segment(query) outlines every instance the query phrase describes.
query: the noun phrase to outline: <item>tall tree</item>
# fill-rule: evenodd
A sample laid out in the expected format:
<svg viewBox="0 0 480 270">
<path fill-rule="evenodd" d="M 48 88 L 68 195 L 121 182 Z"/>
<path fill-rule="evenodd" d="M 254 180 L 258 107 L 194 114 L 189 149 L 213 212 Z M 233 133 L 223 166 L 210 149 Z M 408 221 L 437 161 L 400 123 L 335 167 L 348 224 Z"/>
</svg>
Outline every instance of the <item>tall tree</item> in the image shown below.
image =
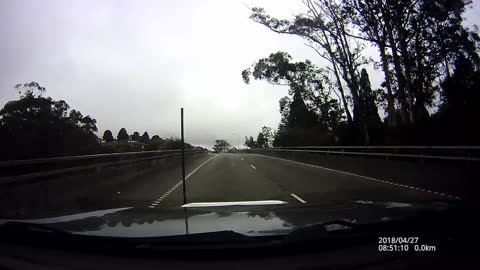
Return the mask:
<svg viewBox="0 0 480 270">
<path fill-rule="evenodd" d="M 139 132 L 135 131 L 130 137 L 131 140 L 134 141 L 138 141 L 140 140 L 140 136 Z"/>
<path fill-rule="evenodd" d="M 335 128 L 342 119 L 341 110 L 337 101 L 331 97 L 331 85 L 324 71 L 320 69 L 307 60 L 304 62 L 291 62 L 291 57 L 288 53 L 282 52 L 272 54 L 267 58 L 263 58 L 252 65 L 252 68 L 245 69 L 242 74 L 245 83 L 249 83 L 251 77 L 258 80 L 264 80 L 275 85 L 285 85 L 289 86 L 289 94 L 293 95 L 302 100 L 303 106 L 304 104 L 311 113 L 304 114 L 316 118 L 315 122 L 327 133 Z M 285 114 L 290 108 L 284 104 L 280 104 L 282 114 Z M 296 100 L 296 105 L 301 101 Z"/>
<path fill-rule="evenodd" d="M 121 142 L 127 142 L 129 140 L 129 136 L 125 128 L 121 128 L 118 133 L 117 136 L 117 140 Z"/>
<path fill-rule="evenodd" d="M 268 143 L 266 138 L 265 138 L 263 133 L 261 131 L 257 136 L 257 147 L 260 148 L 264 148 L 268 146 Z"/>
<path fill-rule="evenodd" d="M 4 107 L 0 110 L 0 159 L 18 159 L 48 157 L 64 155 L 83 154 L 89 153 L 97 151 L 96 120 L 88 115 L 84 116 L 78 111 L 74 110 L 70 110 L 70 106 L 63 100 L 56 101 L 49 97 L 41 96 L 46 92 L 45 88 L 34 82 L 19 85 L 14 86 L 20 95 L 20 99 L 7 102 Z"/>
<path fill-rule="evenodd" d="M 158 135 L 153 135 L 151 139 L 152 142 L 161 142 L 164 140 Z"/>
<path fill-rule="evenodd" d="M 256 142 L 255 141 L 251 135 L 249 138 L 245 137 L 245 141 L 244 145 L 250 148 L 256 148 L 257 146 Z"/>
<path fill-rule="evenodd" d="M 215 145 L 213 146 L 213 150 L 216 152 L 222 152 L 230 149 L 231 146 L 230 145 L 226 140 L 222 139 L 218 140 L 215 140 Z"/>
<path fill-rule="evenodd" d="M 344 0 L 344 5 L 352 11 L 352 21 L 360 31 L 357 38 L 367 40 L 379 48 L 381 63 L 385 77 L 385 85 L 387 89 L 387 109 L 389 116 L 389 122 L 395 121 L 390 116 L 394 110 L 394 97 L 400 106 L 400 115 L 403 123 L 412 123 L 420 121 L 428 116 L 427 107 L 433 107 L 439 88 L 437 83 L 450 74 L 450 67 L 459 55 L 467 55 L 477 62 L 479 58 L 476 53 L 478 46 L 478 36 L 475 32 L 471 32 L 462 26 L 462 14 L 470 1 L 466 0 L 437 1 L 427 0 L 407 0 L 397 1 L 375 0 L 366 1 L 354 0 Z"/>
<path fill-rule="evenodd" d="M 444 99 L 440 111 L 447 115 L 447 121 L 470 129 L 469 131 L 465 131 L 465 133 L 472 133 L 476 127 L 474 124 L 479 114 L 478 111 L 477 104 L 480 99 L 480 68 L 475 69 L 474 63 L 465 57 L 461 57 L 457 59 L 454 68 L 453 75 L 447 78 L 442 82 L 442 86 L 444 94 Z M 462 130 L 466 130 L 463 127 Z"/>
<path fill-rule="evenodd" d="M 351 28 L 349 25 L 350 10 L 343 7 L 338 1 L 328 0 L 304 0 L 307 12 L 296 15 L 294 20 L 290 21 L 273 18 L 266 14 L 262 8 L 253 8 L 251 18 L 255 21 L 264 25 L 275 32 L 296 35 L 304 38 L 317 53 L 322 58 L 330 63 L 328 69 L 334 76 L 336 80 L 336 85 L 340 95 L 346 115 L 348 123 L 352 126 L 353 130 L 357 130 L 363 138 L 364 142 L 368 144 L 368 132 L 365 121 L 362 117 L 364 115 L 363 108 L 359 94 L 359 75 L 358 68 L 366 62 L 365 58 L 361 56 L 361 52 L 364 47 L 359 41 L 351 37 Z M 353 101 L 353 118 L 349 110 L 348 97 L 348 93 Z M 346 94 L 345 86 L 350 91 Z"/>
<path fill-rule="evenodd" d="M 114 141 L 114 138 L 112 132 L 109 130 L 105 130 L 103 134 L 103 138 L 106 142 L 110 142 Z"/>
<path fill-rule="evenodd" d="M 145 131 L 141 137 L 140 140 L 140 142 L 144 143 L 148 143 L 150 140 L 149 134 Z"/>
<path fill-rule="evenodd" d="M 265 140 L 264 148 L 265 147 L 270 147 L 272 146 L 273 138 L 273 133 L 271 128 L 269 127 L 263 126 L 260 132 Z"/>
<path fill-rule="evenodd" d="M 381 65 L 385 80 L 383 85 L 386 89 L 387 113 L 387 124 L 391 127 L 396 127 L 397 125 L 395 102 L 395 98 L 393 90 L 394 85 L 394 81 L 392 81 L 392 73 L 390 65 L 390 57 L 387 46 L 387 38 L 385 28 L 385 21 L 377 19 L 380 13 L 381 6 L 377 1 L 343 0 L 347 10 L 350 10 L 351 18 L 352 22 L 360 29 L 360 35 L 358 38 L 368 41 L 376 45 L 379 51 Z"/>
<path fill-rule="evenodd" d="M 283 116 L 280 124 L 274 136 L 273 146 L 293 146 L 323 144 L 327 144 L 330 140 L 331 135 L 319 124 L 317 117 L 313 112 L 308 109 L 303 100 L 298 93 L 295 93 L 291 102 L 281 103 L 285 102 L 285 99 L 281 100 L 280 105 L 288 106 L 288 109 L 283 107 Z"/>
<path fill-rule="evenodd" d="M 361 101 L 364 105 L 364 114 L 363 118 L 364 118 L 366 122 L 368 127 L 377 127 L 381 124 L 381 120 L 378 112 L 377 101 L 376 103 L 377 97 L 376 93 L 372 90 L 370 81 L 368 73 L 366 69 L 362 69 L 360 79 L 359 86 L 359 90 Z"/>
<path fill-rule="evenodd" d="M 151 138 L 150 142 L 145 146 L 145 150 L 150 151 L 154 150 L 158 150 L 162 149 L 163 146 L 164 148 L 164 143 L 165 141 L 158 135 L 153 135 Z"/>
</svg>

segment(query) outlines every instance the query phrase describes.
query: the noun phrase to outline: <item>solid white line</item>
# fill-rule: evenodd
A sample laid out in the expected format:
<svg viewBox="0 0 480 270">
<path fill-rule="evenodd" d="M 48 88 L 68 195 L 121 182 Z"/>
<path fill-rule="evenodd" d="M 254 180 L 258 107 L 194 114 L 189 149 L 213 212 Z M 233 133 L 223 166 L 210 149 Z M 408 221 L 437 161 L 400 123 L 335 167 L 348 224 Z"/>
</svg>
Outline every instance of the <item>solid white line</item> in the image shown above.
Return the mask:
<svg viewBox="0 0 480 270">
<path fill-rule="evenodd" d="M 195 169 L 184 178 L 187 179 L 192 175 L 204 165 L 217 156 L 215 155 L 213 156 L 209 159 L 204 162 Z M 181 185 L 182 183 L 182 181 L 181 181 L 177 184 Z"/>
<path fill-rule="evenodd" d="M 379 180 L 371 177 L 365 176 L 360 175 L 348 172 L 342 171 L 315 165 L 305 163 L 286 159 L 275 157 L 270 156 L 266 155 L 253 154 L 251 155 L 259 156 L 286 161 L 293 163 L 299 164 L 310 167 L 322 169 L 329 171 L 340 173 L 365 179 L 382 182 L 387 184 L 396 185 L 398 186 L 398 184 L 392 182 Z M 424 189 L 418 188 L 413 188 L 419 191 L 426 192 Z M 455 199 L 461 200 L 463 198 L 456 196 Z M 443 194 L 442 196 L 448 196 L 444 194 Z"/>
<path fill-rule="evenodd" d="M 291 192 L 291 196 L 292 196 L 302 203 L 306 203 L 307 202 L 298 196 L 292 193 Z"/>
<path fill-rule="evenodd" d="M 171 188 L 166 192 L 157 200 L 158 202 L 162 201 L 172 192 L 178 187 L 181 185 L 182 185 L 182 181 L 180 181 Z M 186 176 L 185 179 L 186 180 L 192 175 L 199 169 L 208 162 L 215 157 L 217 156 L 215 155 L 213 156 L 201 164 Z M 152 206 L 151 208 L 153 208 Z"/>
<path fill-rule="evenodd" d="M 257 168 L 252 165 L 249 166 L 256 170 L 256 169 Z"/>
<path fill-rule="evenodd" d="M 153 205 L 147 207 L 151 208 L 154 208 L 156 206 L 151 206 Z"/>
</svg>

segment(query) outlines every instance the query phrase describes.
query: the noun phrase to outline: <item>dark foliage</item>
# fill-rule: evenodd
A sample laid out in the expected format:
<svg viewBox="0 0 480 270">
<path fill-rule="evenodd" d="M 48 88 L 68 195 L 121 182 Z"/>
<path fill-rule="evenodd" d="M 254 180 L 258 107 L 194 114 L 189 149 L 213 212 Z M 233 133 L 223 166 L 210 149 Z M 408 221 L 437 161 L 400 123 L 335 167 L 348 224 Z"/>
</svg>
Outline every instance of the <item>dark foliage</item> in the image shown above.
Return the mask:
<svg viewBox="0 0 480 270">
<path fill-rule="evenodd" d="M 468 0 L 441 1 L 423 0 L 390 1 L 386 0 L 345 0 L 341 1 L 321 0 L 304 0 L 305 11 L 296 15 L 290 20 L 273 18 L 262 8 L 252 8 L 251 19 L 277 33 L 297 36 L 305 40 L 307 45 L 314 50 L 323 61 L 324 66 L 318 68 L 310 61 L 294 62 L 288 53 L 278 52 L 259 60 L 241 73 L 244 83 L 250 83 L 251 78 L 263 80 L 275 85 L 288 85 L 290 96 L 280 99 L 281 122 L 276 131 L 273 145 L 278 146 L 338 144 L 357 144 L 361 145 L 376 144 L 479 144 L 480 137 L 475 124 L 478 114 L 474 104 L 479 100 L 479 72 L 480 58 L 478 54 L 480 38 L 477 32 L 466 28 L 462 25 L 462 15 L 472 2 Z M 379 89 L 372 89 L 367 71 L 363 66 L 369 63 L 374 64 L 385 78 Z M 378 59 L 367 59 L 361 52 L 368 45 L 378 49 Z M 386 117 L 382 122 L 378 108 L 384 108 Z"/>
<path fill-rule="evenodd" d="M 226 140 L 221 139 L 219 140 L 215 140 L 215 145 L 213 146 L 213 150 L 216 152 L 221 152 L 229 150 L 231 146 L 230 145 Z"/>
<path fill-rule="evenodd" d="M 42 94 L 46 90 L 34 82 L 27 84 L 22 88 L 20 84 L 15 87 L 21 95 L 20 99 L 8 102 L 0 111 L 0 158 L 9 160 L 47 157 L 80 154 L 84 154 L 97 151 L 99 146 L 95 132 L 97 131 L 96 120 L 89 116 L 83 116 L 80 112 L 70 108 L 64 100 L 56 101 L 49 97 L 43 97 Z M 35 94 L 36 90 L 40 94 Z"/>
<path fill-rule="evenodd" d="M 105 130 L 102 138 L 107 142 L 113 142 L 114 140 L 114 138 L 112 132 L 109 130 Z"/>
</svg>

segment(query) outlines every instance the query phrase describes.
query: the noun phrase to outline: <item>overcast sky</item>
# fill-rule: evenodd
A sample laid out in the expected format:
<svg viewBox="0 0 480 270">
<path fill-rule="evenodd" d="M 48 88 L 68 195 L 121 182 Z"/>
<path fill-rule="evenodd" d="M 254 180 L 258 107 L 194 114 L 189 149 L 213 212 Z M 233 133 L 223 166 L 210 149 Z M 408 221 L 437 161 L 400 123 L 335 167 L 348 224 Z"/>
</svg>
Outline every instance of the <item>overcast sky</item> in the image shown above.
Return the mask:
<svg viewBox="0 0 480 270">
<path fill-rule="evenodd" d="M 271 15 L 288 18 L 304 9 L 301 0 L 282 1 L 274 0 L 222 0 L 168 1 L 118 0 L 40 1 L 0 0 L 0 108 L 9 100 L 17 99 L 18 95 L 13 88 L 14 84 L 35 81 L 46 87 L 48 96 L 66 101 L 72 107 L 96 118 L 100 137 L 105 129 L 111 129 L 115 136 L 120 128 L 125 127 L 129 133 L 147 131 L 151 136 L 157 134 L 162 137 L 179 136 L 180 107 L 185 107 L 186 140 L 192 144 L 210 147 L 214 138 L 224 138 L 236 146 L 239 133 L 241 146 L 245 136 L 256 135 L 263 125 L 277 128 L 280 117 L 277 101 L 288 93 L 286 88 L 272 86 L 257 81 L 245 86 L 241 77 L 241 71 L 258 59 L 276 51 L 287 51 L 297 60 L 309 59 L 318 64 L 322 65 L 315 53 L 298 38 L 276 34 L 249 19 L 250 12 L 247 7 L 263 6 Z M 466 14 L 468 26 L 480 23 L 480 4 L 474 0 L 473 9 Z M 372 84 L 377 85 L 383 77 L 371 74 Z"/>
</svg>

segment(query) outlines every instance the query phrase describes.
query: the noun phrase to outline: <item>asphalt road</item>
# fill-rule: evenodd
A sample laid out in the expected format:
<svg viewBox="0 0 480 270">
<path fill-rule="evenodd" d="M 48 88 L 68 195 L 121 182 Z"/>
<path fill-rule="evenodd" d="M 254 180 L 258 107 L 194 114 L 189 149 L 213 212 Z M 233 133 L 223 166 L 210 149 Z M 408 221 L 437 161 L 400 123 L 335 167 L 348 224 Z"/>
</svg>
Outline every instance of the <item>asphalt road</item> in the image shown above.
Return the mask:
<svg viewBox="0 0 480 270">
<path fill-rule="evenodd" d="M 455 196 L 412 184 L 401 184 L 342 171 L 274 157 L 255 154 L 231 153 L 203 154 L 186 157 L 186 176 L 187 202 L 222 202 L 268 200 L 280 200 L 292 205 L 313 205 L 333 207 L 343 203 L 349 203 L 353 201 L 406 203 L 448 199 L 456 199 Z M 129 207 L 150 208 L 179 207 L 183 205 L 180 158 L 168 160 L 168 165 L 151 168 L 147 171 L 127 177 L 121 174 L 115 175 L 97 175 L 88 182 L 89 176 L 72 181 L 67 178 L 49 182 L 40 182 L 40 186 L 33 185 L 21 193 L 15 189 L 7 190 L 7 200 L 0 205 L 0 215 L 27 218 L 64 215 L 112 208 Z M 79 187 L 79 182 L 85 185 Z M 19 191 L 24 187 L 19 185 Z"/>
<path fill-rule="evenodd" d="M 402 185 L 377 179 L 362 176 L 292 161 L 267 156 L 252 154 L 232 154 L 222 153 L 217 155 L 209 154 L 187 165 L 187 202 L 216 202 L 266 200 L 281 200 L 291 204 L 305 204 L 326 205 L 349 201 L 415 202 L 442 199 L 448 199 L 448 194 L 444 194 L 411 186 Z M 178 170 L 167 177 L 163 176 L 161 182 L 157 177 L 147 178 L 139 185 L 125 187 L 116 199 L 128 201 L 135 204 L 130 206 L 157 208 L 162 207 L 177 207 L 183 205 L 181 175 Z"/>
</svg>

